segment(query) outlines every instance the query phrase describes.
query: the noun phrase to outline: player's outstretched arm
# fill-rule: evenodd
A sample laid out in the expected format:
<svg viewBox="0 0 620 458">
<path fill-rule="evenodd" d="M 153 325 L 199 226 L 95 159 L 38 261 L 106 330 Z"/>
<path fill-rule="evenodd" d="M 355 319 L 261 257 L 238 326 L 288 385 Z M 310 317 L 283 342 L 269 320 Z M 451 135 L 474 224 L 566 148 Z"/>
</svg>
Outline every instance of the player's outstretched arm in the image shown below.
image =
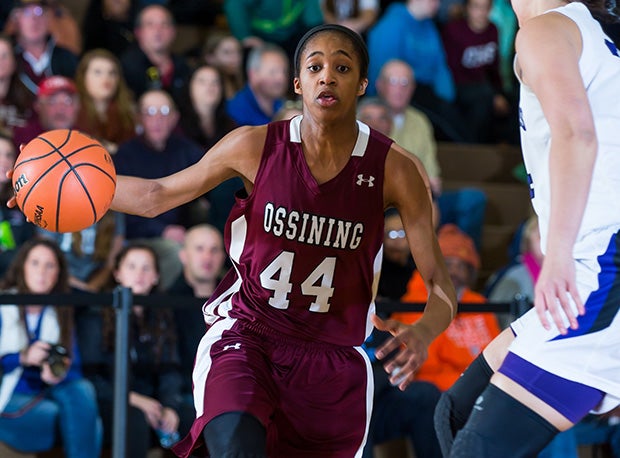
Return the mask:
<svg viewBox="0 0 620 458">
<path fill-rule="evenodd" d="M 416 263 L 417 268 L 425 282 L 429 295 L 423 316 L 414 324 L 406 325 L 395 320 L 384 320 L 374 317 L 373 322 L 378 329 L 390 332 L 394 337 L 377 349 L 377 356 L 381 358 L 397 348 L 402 348 L 394 358 L 385 364 L 386 371 L 392 374 L 391 381 L 403 390 L 413 381 L 415 372 L 426 358 L 428 345 L 442 332 L 446 329 L 456 313 L 457 303 L 456 294 L 450 279 L 436 239 L 435 229 L 432 222 L 432 209 L 428 181 L 424 169 L 416 158 L 394 144 L 386 161 L 384 192 L 386 207 L 394 207 L 399 211 L 407 236 L 409 246 Z"/>
<path fill-rule="evenodd" d="M 152 180 L 118 175 L 116 189 L 111 209 L 120 212 L 148 217 L 153 217 L 192 200 L 202 195 L 227 179 L 237 176 L 242 178 L 246 187 L 250 191 L 259 166 L 266 134 L 266 126 L 254 127 L 245 126 L 234 130 L 207 151 L 199 162 L 177 173 L 161 178 Z"/>
</svg>

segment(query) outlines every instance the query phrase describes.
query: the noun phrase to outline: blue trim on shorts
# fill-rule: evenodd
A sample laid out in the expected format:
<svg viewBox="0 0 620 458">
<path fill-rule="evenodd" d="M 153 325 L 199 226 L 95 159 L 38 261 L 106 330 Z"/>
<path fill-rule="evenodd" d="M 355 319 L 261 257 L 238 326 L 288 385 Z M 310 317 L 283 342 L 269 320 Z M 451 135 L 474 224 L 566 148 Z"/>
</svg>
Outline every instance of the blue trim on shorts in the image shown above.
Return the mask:
<svg viewBox="0 0 620 458">
<path fill-rule="evenodd" d="M 559 340 L 597 332 L 610 326 L 620 307 L 620 232 L 613 235 L 606 251 L 597 258 L 601 270 L 598 275 L 598 282 L 600 288 L 591 292 L 584 305 L 586 309 L 586 315 L 576 317 L 579 325 L 577 330 L 568 329 L 566 334 L 558 336 L 551 340 Z"/>
<path fill-rule="evenodd" d="M 535 365 L 513 353 L 509 352 L 498 371 L 517 383 L 562 414 L 572 422 L 577 423 L 599 404 L 606 394 L 602 391 L 584 384 L 572 381 L 558 376 Z"/>
</svg>

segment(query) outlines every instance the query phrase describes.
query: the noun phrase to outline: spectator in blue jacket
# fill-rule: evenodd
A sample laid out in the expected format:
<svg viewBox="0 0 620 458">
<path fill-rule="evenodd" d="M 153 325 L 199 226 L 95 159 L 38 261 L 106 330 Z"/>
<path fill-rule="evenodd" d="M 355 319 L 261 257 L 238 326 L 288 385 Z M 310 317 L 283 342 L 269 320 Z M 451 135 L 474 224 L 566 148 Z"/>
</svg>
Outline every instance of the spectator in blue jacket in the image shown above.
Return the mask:
<svg viewBox="0 0 620 458">
<path fill-rule="evenodd" d="M 439 31 L 433 19 L 439 7 L 439 0 L 409 0 L 404 3 L 397 2 L 390 5 L 379 20 L 368 32 L 368 47 L 370 57 L 368 95 L 375 95 L 375 83 L 379 76 L 381 67 L 390 59 L 399 59 L 409 64 L 415 72 L 417 85 L 412 103 L 426 113 L 435 127 L 435 132 L 443 139 L 458 141 L 470 141 L 470 136 L 463 127 L 463 120 L 454 104 L 455 96 L 455 87 L 452 75 L 448 66 L 445 52 Z"/>
</svg>

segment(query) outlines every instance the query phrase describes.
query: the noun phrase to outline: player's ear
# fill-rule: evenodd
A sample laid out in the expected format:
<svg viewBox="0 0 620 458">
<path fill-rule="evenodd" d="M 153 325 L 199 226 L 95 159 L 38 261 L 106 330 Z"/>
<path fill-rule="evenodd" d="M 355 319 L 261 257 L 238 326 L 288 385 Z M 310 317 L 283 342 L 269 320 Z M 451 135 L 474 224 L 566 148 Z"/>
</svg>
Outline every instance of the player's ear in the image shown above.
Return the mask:
<svg viewBox="0 0 620 458">
<path fill-rule="evenodd" d="M 364 95 L 365 94 L 368 83 L 368 79 L 366 78 L 365 78 L 360 81 L 358 92 L 357 95 L 360 96 Z"/>
<path fill-rule="evenodd" d="M 299 95 L 303 94 L 302 93 L 300 79 L 297 77 L 295 77 L 293 81 L 294 92 Z"/>
</svg>

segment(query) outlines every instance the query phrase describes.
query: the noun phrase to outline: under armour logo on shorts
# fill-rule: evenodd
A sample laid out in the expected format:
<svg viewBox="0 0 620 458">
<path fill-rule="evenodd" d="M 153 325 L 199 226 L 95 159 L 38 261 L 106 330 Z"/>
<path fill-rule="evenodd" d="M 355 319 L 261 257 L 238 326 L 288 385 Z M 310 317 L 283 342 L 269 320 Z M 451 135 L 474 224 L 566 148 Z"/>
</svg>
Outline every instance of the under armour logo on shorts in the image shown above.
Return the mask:
<svg viewBox="0 0 620 458">
<path fill-rule="evenodd" d="M 226 351 L 232 349 L 239 350 L 241 346 L 241 343 L 236 343 L 232 345 L 227 345 L 223 347 L 223 351 Z"/>
<path fill-rule="evenodd" d="M 356 183 L 360 187 L 363 183 L 367 183 L 368 187 L 373 187 L 375 178 L 374 176 L 370 176 L 366 179 L 363 174 L 359 174 L 357 177 L 358 179 Z"/>
</svg>

